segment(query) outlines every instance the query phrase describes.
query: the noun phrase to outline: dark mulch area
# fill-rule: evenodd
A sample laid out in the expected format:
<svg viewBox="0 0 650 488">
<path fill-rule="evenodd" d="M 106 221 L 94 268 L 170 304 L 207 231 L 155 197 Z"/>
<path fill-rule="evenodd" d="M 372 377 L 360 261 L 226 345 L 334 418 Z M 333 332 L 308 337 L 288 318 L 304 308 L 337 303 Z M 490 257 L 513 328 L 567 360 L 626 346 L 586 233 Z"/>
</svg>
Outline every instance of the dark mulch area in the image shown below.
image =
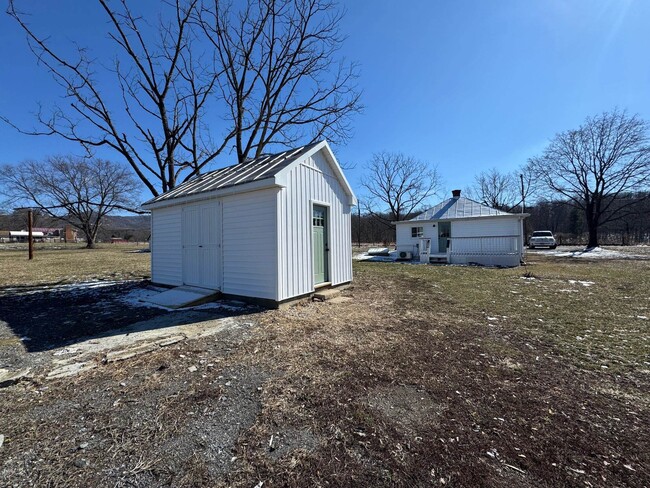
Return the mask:
<svg viewBox="0 0 650 488">
<path fill-rule="evenodd" d="M 38 352 L 66 346 L 82 338 L 99 334 L 158 316 L 169 312 L 163 309 L 143 306 L 130 306 L 119 300 L 128 292 L 149 285 L 148 281 L 133 281 L 107 284 L 98 283 L 92 286 L 82 285 L 67 285 L 55 287 L 7 288 L 0 290 L 0 338 L 9 341 L 12 337 L 21 341 L 27 352 Z"/>
</svg>

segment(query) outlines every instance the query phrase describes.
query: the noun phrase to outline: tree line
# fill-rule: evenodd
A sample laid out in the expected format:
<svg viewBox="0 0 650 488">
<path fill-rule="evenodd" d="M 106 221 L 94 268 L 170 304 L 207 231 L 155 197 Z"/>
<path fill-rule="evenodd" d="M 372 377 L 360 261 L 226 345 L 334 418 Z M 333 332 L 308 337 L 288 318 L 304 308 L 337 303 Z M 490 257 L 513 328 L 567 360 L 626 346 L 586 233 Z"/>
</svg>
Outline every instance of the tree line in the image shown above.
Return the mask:
<svg viewBox="0 0 650 488">
<path fill-rule="evenodd" d="M 587 227 L 582 212 L 566 201 L 558 200 L 552 201 L 542 200 L 525 209 L 530 216 L 525 220 L 526 240 L 534 230 L 551 230 L 555 235 L 560 245 L 586 245 L 588 241 Z M 634 193 L 618 196 L 621 201 L 629 202 L 634 212 L 624 217 L 601 225 L 599 229 L 599 243 L 603 245 L 632 245 L 643 244 L 650 245 L 650 194 L 646 193 Z M 373 244 L 390 245 L 395 243 L 395 228 L 387 223 L 391 221 L 390 213 L 380 215 L 364 212 L 359 215 L 356 211 L 352 216 L 352 237 L 354 246 Z M 411 218 L 427 208 L 423 207 L 413 212 Z M 519 213 L 521 207 L 509 209 Z"/>
</svg>

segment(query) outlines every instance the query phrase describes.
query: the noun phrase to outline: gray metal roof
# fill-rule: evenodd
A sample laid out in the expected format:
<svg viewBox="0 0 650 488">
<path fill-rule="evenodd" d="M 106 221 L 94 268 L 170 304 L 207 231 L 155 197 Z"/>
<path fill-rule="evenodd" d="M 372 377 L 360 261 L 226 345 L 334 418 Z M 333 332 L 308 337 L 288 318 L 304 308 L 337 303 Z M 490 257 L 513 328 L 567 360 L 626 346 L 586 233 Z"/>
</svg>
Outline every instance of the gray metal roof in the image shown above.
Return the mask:
<svg viewBox="0 0 650 488">
<path fill-rule="evenodd" d="M 506 215 L 515 215 L 513 214 L 492 208 L 464 197 L 454 197 L 442 202 L 420 214 L 409 221 L 438 220 L 453 219 L 482 217 Z"/>
<path fill-rule="evenodd" d="M 175 188 L 148 201 L 143 205 L 194 195 L 274 177 L 280 171 L 295 161 L 319 143 L 319 142 L 271 155 L 266 154 L 254 159 L 206 173 L 183 183 Z"/>
</svg>

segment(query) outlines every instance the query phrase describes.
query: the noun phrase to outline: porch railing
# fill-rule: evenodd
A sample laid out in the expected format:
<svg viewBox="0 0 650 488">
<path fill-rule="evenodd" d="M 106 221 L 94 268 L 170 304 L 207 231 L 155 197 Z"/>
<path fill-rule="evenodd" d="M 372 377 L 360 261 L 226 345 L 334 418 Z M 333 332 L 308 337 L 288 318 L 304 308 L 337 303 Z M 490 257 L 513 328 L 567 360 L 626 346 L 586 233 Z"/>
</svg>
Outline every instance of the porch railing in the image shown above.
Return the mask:
<svg viewBox="0 0 650 488">
<path fill-rule="evenodd" d="M 456 255 L 515 255 L 521 253 L 520 235 L 506 235 L 504 236 L 457 237 L 452 237 L 448 238 L 448 244 L 447 253 L 448 257 Z"/>
</svg>

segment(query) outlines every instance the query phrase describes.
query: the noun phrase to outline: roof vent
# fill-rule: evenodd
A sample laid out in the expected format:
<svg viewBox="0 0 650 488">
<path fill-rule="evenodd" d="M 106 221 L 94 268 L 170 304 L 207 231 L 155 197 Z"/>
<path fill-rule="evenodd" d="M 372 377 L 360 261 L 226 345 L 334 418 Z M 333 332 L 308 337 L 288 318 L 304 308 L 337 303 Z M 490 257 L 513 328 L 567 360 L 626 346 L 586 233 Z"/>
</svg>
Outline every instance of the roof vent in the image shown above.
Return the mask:
<svg viewBox="0 0 650 488">
<path fill-rule="evenodd" d="M 461 190 L 457 189 L 456 190 L 452 190 L 452 197 L 455 198 L 460 198 L 461 194 Z"/>
</svg>

